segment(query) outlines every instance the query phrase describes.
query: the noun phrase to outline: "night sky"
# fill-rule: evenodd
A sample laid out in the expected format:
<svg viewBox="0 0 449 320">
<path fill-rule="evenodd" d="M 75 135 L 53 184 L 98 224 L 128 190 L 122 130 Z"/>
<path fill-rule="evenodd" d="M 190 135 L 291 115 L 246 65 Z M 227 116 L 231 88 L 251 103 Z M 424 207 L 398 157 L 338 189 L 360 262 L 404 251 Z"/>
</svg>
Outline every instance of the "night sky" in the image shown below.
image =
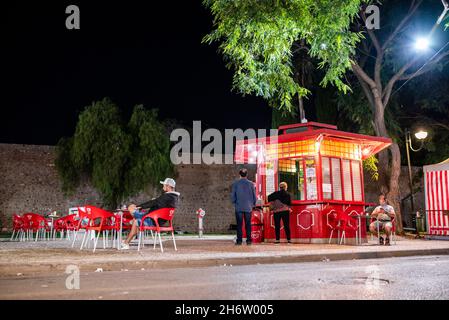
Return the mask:
<svg viewBox="0 0 449 320">
<path fill-rule="evenodd" d="M 0 143 L 46 144 L 55 145 L 61 136 L 68 136 L 73 134 L 79 112 L 93 101 L 109 97 L 121 107 L 125 114 L 129 114 L 135 104 L 143 104 L 149 108 L 158 108 L 162 119 L 173 118 L 190 125 L 192 120 L 201 120 L 210 127 L 222 128 L 269 128 L 271 124 L 271 110 L 263 99 L 250 96 L 242 97 L 238 92 L 231 92 L 232 71 L 227 70 L 221 54 L 217 53 L 217 45 L 200 44 L 202 37 L 212 30 L 212 15 L 202 6 L 201 1 L 162 1 L 158 4 L 154 1 L 122 1 L 118 2 L 88 1 L 18 2 L 14 4 L 2 4 L 2 23 L 7 24 L 1 27 L 3 54 L 1 71 L 2 85 Z M 66 30 L 65 25 L 65 7 L 71 3 L 80 7 L 80 30 Z"/>
</svg>

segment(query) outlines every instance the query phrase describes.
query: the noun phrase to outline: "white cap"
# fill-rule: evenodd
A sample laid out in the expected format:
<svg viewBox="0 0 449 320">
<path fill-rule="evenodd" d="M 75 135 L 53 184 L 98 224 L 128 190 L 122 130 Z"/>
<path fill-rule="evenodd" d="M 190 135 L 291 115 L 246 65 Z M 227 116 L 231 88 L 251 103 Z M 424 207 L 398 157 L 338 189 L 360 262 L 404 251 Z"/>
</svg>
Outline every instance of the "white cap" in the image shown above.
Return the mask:
<svg viewBox="0 0 449 320">
<path fill-rule="evenodd" d="M 169 187 L 175 188 L 176 184 L 175 180 L 171 178 L 167 178 L 163 181 L 160 181 L 161 184 L 171 186 Z"/>
</svg>

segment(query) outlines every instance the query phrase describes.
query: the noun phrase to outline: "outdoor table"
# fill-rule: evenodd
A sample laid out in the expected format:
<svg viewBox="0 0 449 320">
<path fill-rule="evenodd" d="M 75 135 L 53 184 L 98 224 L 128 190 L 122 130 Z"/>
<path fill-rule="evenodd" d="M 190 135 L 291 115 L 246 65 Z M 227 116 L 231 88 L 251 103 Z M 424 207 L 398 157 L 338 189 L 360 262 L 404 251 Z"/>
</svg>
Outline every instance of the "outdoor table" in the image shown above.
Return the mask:
<svg viewBox="0 0 449 320">
<path fill-rule="evenodd" d="M 114 212 L 115 217 L 116 216 L 119 215 L 120 217 L 120 229 L 119 233 L 117 237 L 117 250 L 121 250 L 122 237 L 123 221 L 123 212 L 120 208 L 120 210 Z"/>
<path fill-rule="evenodd" d="M 365 219 L 370 217 L 370 215 L 368 214 L 359 214 L 361 215 L 357 215 L 358 223 L 358 232 L 359 236 L 357 240 L 356 241 L 356 245 L 362 245 L 362 232 L 361 234 L 362 228 L 362 224 L 361 222 L 363 217 Z M 366 229 L 366 221 L 364 224 L 364 225 Z"/>
<path fill-rule="evenodd" d="M 53 236 L 54 222 L 54 218 L 59 218 L 59 216 L 57 215 L 48 215 L 49 218 L 51 218 L 50 236 L 52 237 Z"/>
</svg>

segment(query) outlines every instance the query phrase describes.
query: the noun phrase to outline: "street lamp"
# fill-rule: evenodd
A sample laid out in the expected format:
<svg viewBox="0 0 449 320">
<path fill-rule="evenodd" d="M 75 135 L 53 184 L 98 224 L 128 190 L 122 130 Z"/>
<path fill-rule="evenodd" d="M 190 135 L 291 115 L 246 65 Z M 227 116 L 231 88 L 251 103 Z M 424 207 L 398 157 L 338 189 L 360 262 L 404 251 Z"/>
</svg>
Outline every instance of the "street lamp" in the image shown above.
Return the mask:
<svg viewBox="0 0 449 320">
<path fill-rule="evenodd" d="M 415 152 L 419 151 L 423 148 L 424 144 L 424 140 L 427 136 L 428 134 L 425 130 L 420 130 L 414 134 L 416 138 L 417 139 L 421 141 L 421 145 L 417 149 L 413 148 L 410 131 L 407 128 L 405 133 L 406 149 L 407 157 L 409 176 L 410 191 L 411 209 L 413 214 L 415 211 L 414 204 L 413 189 L 412 174 L 410 160 L 410 154 L 409 149 Z M 417 237 L 419 235 L 417 226 L 416 215 L 414 221 L 414 225 L 416 232 Z"/>
<path fill-rule="evenodd" d="M 429 48 L 430 44 L 430 42 L 428 38 L 424 37 L 421 37 L 417 39 L 415 43 L 415 49 L 419 51 L 425 51 Z"/>
<path fill-rule="evenodd" d="M 429 134 L 425 131 L 421 130 L 415 133 L 415 137 L 419 140 L 423 141 L 427 136 Z"/>
</svg>

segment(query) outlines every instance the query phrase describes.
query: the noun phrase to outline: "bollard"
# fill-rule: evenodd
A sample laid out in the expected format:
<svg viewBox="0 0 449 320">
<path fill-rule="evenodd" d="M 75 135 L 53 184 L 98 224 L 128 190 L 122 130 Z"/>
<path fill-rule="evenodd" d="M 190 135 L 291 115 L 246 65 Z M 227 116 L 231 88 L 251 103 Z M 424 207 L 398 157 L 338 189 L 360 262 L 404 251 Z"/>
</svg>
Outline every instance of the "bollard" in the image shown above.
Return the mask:
<svg viewBox="0 0 449 320">
<path fill-rule="evenodd" d="M 199 238 L 202 238 L 203 234 L 203 219 L 206 213 L 202 208 L 199 208 L 196 212 L 198 219 L 198 226 L 199 234 L 198 232 Z"/>
</svg>

